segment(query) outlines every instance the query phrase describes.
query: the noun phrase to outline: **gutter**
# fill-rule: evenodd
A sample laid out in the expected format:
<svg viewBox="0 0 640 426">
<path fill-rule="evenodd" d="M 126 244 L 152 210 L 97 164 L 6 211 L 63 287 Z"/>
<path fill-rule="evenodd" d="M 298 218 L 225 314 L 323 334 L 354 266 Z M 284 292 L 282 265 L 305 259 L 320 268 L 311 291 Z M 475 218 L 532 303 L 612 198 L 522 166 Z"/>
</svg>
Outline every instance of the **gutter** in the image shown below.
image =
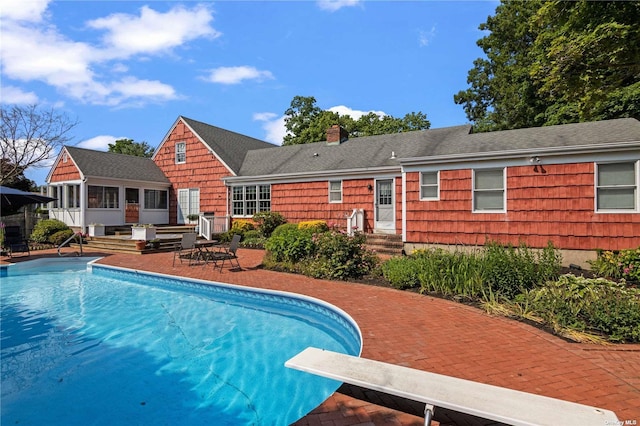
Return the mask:
<svg viewBox="0 0 640 426">
<path fill-rule="evenodd" d="M 545 156 L 580 155 L 601 153 L 622 152 L 640 150 L 640 141 L 632 141 L 614 144 L 582 145 L 567 147 L 554 147 L 500 151 L 484 152 L 472 152 L 434 156 L 403 158 L 398 159 L 402 166 L 455 163 L 467 162 L 498 160 L 535 156 Z"/>
<path fill-rule="evenodd" d="M 317 181 L 318 179 L 351 178 L 371 177 L 375 175 L 400 175 L 401 171 L 401 166 L 387 166 L 381 167 L 358 169 L 350 169 L 335 171 L 319 171 L 296 173 L 277 174 L 273 175 L 245 176 L 234 176 L 221 178 L 226 185 L 257 182 L 265 184 L 293 182 L 306 182 Z"/>
</svg>

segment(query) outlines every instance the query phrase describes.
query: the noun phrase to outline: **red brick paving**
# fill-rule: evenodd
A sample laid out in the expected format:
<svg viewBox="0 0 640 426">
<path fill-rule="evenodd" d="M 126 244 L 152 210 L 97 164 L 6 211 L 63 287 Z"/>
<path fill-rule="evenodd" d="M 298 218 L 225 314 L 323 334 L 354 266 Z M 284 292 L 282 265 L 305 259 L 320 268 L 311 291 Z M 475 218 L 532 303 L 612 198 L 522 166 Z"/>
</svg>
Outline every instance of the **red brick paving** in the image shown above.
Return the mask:
<svg viewBox="0 0 640 426">
<path fill-rule="evenodd" d="M 524 323 L 488 315 L 476 308 L 428 296 L 360 284 L 318 280 L 301 276 L 258 269 L 263 257 L 263 251 L 242 249 L 238 252 L 243 271 L 232 271 L 226 267 L 221 272 L 210 267 L 180 265 L 172 266 L 172 252 L 144 255 L 108 254 L 100 263 L 168 274 L 299 293 L 318 298 L 338 306 L 352 316 L 361 328 L 364 342 L 362 356 L 409 367 L 613 410 L 620 420 L 640 423 L 640 345 L 598 345 L 571 343 Z M 344 425 L 423 425 L 421 418 L 365 402 L 336 392 L 320 406 L 297 422 L 296 426 L 311 425 L 333 426 Z"/>
</svg>

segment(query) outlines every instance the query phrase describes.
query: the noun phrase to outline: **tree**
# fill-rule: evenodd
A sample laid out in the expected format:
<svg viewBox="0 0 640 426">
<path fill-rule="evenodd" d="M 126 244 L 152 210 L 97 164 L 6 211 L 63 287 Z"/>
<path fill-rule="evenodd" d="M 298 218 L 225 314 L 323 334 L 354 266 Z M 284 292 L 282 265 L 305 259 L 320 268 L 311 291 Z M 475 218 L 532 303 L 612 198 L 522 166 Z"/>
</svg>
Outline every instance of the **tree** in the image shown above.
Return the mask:
<svg viewBox="0 0 640 426">
<path fill-rule="evenodd" d="M 623 117 L 638 117 L 640 113 L 640 38 L 640 2 L 603 2 L 579 1 L 575 2 L 531 0 L 526 2 L 503 0 L 496 10 L 496 14 L 479 26 L 490 33 L 477 42 L 487 57 L 477 59 L 466 80 L 471 87 L 454 95 L 454 102 L 462 105 L 469 120 L 473 122 L 476 131 L 497 130 Z"/>
<path fill-rule="evenodd" d="M 68 133 L 79 123 L 69 118 L 66 114 L 57 112 L 53 109 L 41 109 L 36 105 L 28 106 L 3 106 L 0 110 L 0 151 L 3 167 L 0 168 L 0 185 L 10 182 L 30 167 L 37 167 L 42 166 L 42 162 L 51 158 L 55 152 L 71 139 Z"/>
<path fill-rule="evenodd" d="M 154 148 L 145 142 L 136 142 L 131 139 L 119 139 L 112 144 L 108 144 L 108 152 L 118 153 L 149 158 L 153 156 Z"/>
<path fill-rule="evenodd" d="M 406 114 L 402 119 L 386 115 L 381 117 L 373 112 L 366 114 L 355 120 L 348 115 L 340 115 L 333 111 L 323 110 L 316 106 L 316 99 L 312 97 L 294 96 L 290 106 L 285 112 L 285 125 L 288 133 L 284 138 L 283 145 L 301 144 L 326 140 L 326 130 L 335 124 L 339 124 L 342 128 L 346 130 L 351 138 L 362 136 L 368 136 L 403 132 L 426 129 L 430 128 L 430 123 L 422 112 Z"/>
<path fill-rule="evenodd" d="M 12 178 L 5 181 L 2 185 L 5 186 L 28 192 L 35 191 L 37 187 L 36 183 L 32 180 L 28 179 L 24 174 L 24 170 L 20 167 L 18 173 L 14 173 Z M 3 175 L 10 173 L 8 171 L 16 169 L 14 165 L 7 160 L 3 158 L 0 161 L 0 173 Z"/>
</svg>

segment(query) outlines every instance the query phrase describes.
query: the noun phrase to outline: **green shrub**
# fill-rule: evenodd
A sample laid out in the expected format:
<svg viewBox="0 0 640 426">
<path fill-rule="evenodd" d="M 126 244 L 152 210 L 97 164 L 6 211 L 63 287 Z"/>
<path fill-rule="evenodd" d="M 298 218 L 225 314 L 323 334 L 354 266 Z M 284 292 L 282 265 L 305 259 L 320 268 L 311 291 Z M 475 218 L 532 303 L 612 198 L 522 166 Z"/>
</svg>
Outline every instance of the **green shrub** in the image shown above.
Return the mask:
<svg viewBox="0 0 640 426">
<path fill-rule="evenodd" d="M 262 235 L 261 231 L 255 230 L 252 230 L 245 232 L 242 241 L 242 247 L 258 248 L 262 248 L 266 240 Z"/>
<path fill-rule="evenodd" d="M 313 239 L 316 247 L 315 258 L 308 262 L 305 269 L 305 274 L 317 278 L 346 280 L 352 278 L 358 278 L 368 274 L 376 267 L 377 259 L 374 254 L 366 250 L 364 246 L 366 237 L 360 234 L 349 236 L 340 232 L 331 231 L 314 234 Z"/>
<path fill-rule="evenodd" d="M 384 262 L 381 266 L 382 274 L 383 276 L 394 288 L 401 289 L 413 288 L 419 285 L 419 272 L 418 263 L 415 258 L 409 257 L 393 257 Z"/>
<path fill-rule="evenodd" d="M 269 239 L 265 243 L 265 248 L 274 262 L 288 262 L 295 263 L 314 255 L 316 249 L 312 233 L 308 231 L 298 229 L 297 224 L 284 224 L 276 228 Z"/>
<path fill-rule="evenodd" d="M 595 332 L 604 334 L 612 341 L 640 342 L 640 290 L 628 287 L 623 283 L 618 283 L 601 278 L 589 279 L 568 274 L 562 276 L 556 281 L 549 281 L 543 286 L 529 293 L 534 312 L 557 331 L 567 328 L 583 332 Z"/>
<path fill-rule="evenodd" d="M 311 221 L 305 221 L 298 223 L 298 228 L 301 229 L 316 233 L 325 232 L 329 230 L 327 223 L 323 220 L 315 220 Z"/>
<path fill-rule="evenodd" d="M 66 230 L 70 229 L 65 223 L 59 220 L 55 219 L 45 219 L 37 222 L 30 237 L 32 241 L 40 243 L 45 243 L 49 242 L 49 238 L 54 234 L 60 231 Z"/>
<path fill-rule="evenodd" d="M 269 238 L 274 230 L 279 226 L 286 223 L 286 219 L 280 213 L 276 212 L 267 211 L 263 211 L 254 214 L 252 219 L 256 225 L 257 229 L 262 235 L 265 238 Z"/>
<path fill-rule="evenodd" d="M 286 223 L 281 225 L 280 225 L 273 231 L 271 236 L 278 236 L 281 234 L 290 232 L 292 230 L 298 230 L 298 224 L 294 223 Z"/>
<path fill-rule="evenodd" d="M 48 242 L 56 246 L 59 246 L 72 236 L 74 233 L 71 229 L 67 229 L 65 230 L 59 231 L 55 233 L 48 238 Z"/>
<path fill-rule="evenodd" d="M 488 242 L 485 246 L 483 262 L 483 281 L 487 288 L 489 297 L 503 297 L 512 301 L 516 295 L 532 289 L 537 285 L 542 285 L 548 280 L 556 279 L 559 273 L 561 265 L 561 257 L 551 243 L 542 251 L 536 254 L 523 243 L 517 249 L 512 246 L 503 246 L 494 242 Z"/>
<path fill-rule="evenodd" d="M 418 276 L 422 292 L 434 291 L 446 295 L 454 294 L 469 297 L 474 297 L 480 295 L 482 290 L 482 260 L 476 253 L 467 253 L 460 251 L 453 252 L 441 249 L 431 249 L 414 253 L 419 271 Z"/>
<path fill-rule="evenodd" d="M 636 249 L 629 249 L 623 250 L 618 253 L 611 251 L 605 251 L 599 252 L 596 260 L 589 262 L 593 272 L 598 276 L 615 280 L 623 279 L 635 282 L 640 282 L 640 248 Z"/>
</svg>

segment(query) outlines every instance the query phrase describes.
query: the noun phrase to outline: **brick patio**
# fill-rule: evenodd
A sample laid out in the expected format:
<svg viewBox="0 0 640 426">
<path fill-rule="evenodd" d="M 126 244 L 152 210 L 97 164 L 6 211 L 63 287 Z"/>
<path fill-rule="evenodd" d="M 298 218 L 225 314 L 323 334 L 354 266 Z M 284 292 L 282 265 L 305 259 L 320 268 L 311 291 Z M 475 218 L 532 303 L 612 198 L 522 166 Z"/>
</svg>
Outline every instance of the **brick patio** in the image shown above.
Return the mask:
<svg viewBox="0 0 640 426">
<path fill-rule="evenodd" d="M 433 372 L 613 410 L 621 421 L 640 422 L 640 345 L 598 345 L 571 343 L 526 324 L 504 318 L 490 316 L 478 309 L 438 298 L 367 285 L 320 280 L 260 269 L 263 251 L 240 249 L 239 256 L 243 271 L 214 271 L 211 266 L 172 265 L 172 252 L 144 255 L 106 254 L 100 263 L 187 277 L 300 293 L 327 301 L 346 311 L 360 326 L 364 341 L 362 356 L 369 358 Z M 362 390 L 342 388 L 295 425 L 419 425 L 424 423 L 420 417 L 391 409 L 397 403 L 381 395 L 369 394 L 364 398 Z M 436 407 L 436 417 L 442 425 L 467 424 L 466 420 L 439 414 Z M 54 255 L 55 251 L 33 253 L 15 261 L 32 259 L 44 255 Z"/>
</svg>

